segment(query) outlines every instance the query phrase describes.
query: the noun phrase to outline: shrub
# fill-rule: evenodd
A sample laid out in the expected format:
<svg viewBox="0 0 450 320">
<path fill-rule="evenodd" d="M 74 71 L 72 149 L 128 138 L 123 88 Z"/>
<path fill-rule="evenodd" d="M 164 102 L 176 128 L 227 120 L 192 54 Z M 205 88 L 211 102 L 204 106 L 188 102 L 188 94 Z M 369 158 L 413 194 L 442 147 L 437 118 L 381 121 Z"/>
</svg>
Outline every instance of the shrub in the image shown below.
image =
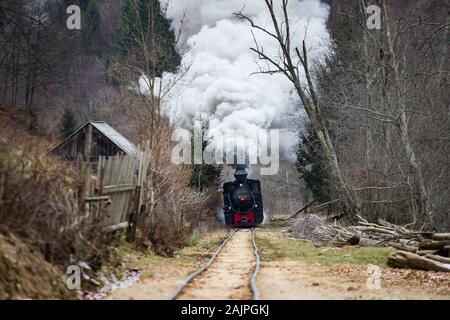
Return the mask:
<svg viewBox="0 0 450 320">
<path fill-rule="evenodd" d="M 187 237 L 185 242 L 187 246 L 194 246 L 198 244 L 201 239 L 201 235 L 196 231 L 195 230 Z"/>
<path fill-rule="evenodd" d="M 160 131 L 153 133 L 152 157 L 144 187 L 144 206 L 138 227 L 140 235 L 138 245 L 145 245 L 149 240 L 155 253 L 166 256 L 172 256 L 186 244 L 185 240 L 193 231 L 198 226 L 215 220 L 214 212 L 215 198 L 215 186 L 201 191 L 190 187 L 192 168 L 188 166 L 176 165 L 170 162 L 173 142 L 168 139 L 171 135 L 171 126 L 160 125 Z"/>
<path fill-rule="evenodd" d="M 101 214 L 85 211 L 82 199 L 83 185 L 79 169 L 48 155 L 46 146 L 30 137 L 28 143 L 15 144 L 11 136 L 4 134 L 0 140 L 0 232 L 4 234 L 13 234 L 29 245 L 38 249 L 43 255 L 45 260 L 57 266 L 63 271 L 69 265 L 83 261 L 87 263 L 93 268 L 98 268 L 109 255 L 109 250 L 107 245 L 110 241 L 109 236 L 99 232 Z"/>
</svg>

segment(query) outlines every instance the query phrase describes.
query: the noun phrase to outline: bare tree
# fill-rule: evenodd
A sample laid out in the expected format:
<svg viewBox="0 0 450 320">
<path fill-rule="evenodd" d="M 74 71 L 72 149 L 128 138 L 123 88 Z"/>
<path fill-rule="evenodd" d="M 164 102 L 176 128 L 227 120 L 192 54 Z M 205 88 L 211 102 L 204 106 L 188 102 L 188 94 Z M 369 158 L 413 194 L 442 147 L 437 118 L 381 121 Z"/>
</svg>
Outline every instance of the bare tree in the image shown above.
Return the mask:
<svg viewBox="0 0 450 320">
<path fill-rule="evenodd" d="M 319 69 L 319 94 L 323 102 L 325 117 L 331 121 L 334 143 L 339 146 L 336 153 L 347 181 L 359 195 L 366 216 L 374 220 L 388 217 L 398 223 L 424 224 L 429 228 L 442 226 L 449 217 L 444 198 L 438 194 L 450 187 L 444 181 L 449 172 L 447 151 L 449 147 L 448 138 L 448 91 L 447 84 L 448 54 L 448 4 L 443 15 L 441 10 L 423 10 L 420 15 L 411 13 L 417 8 L 398 8 L 397 2 L 388 4 L 382 0 L 376 2 L 382 9 L 382 24 L 380 30 L 369 30 L 366 26 L 366 3 L 362 0 L 358 3 L 344 0 L 340 11 L 339 24 L 332 30 L 335 41 L 333 51 L 324 67 Z"/>
<path fill-rule="evenodd" d="M 127 96 L 122 111 L 138 125 L 138 131 L 149 138 L 150 148 L 153 144 L 153 132 L 157 130 L 163 117 L 162 113 L 167 96 L 188 71 L 187 67 L 179 66 L 182 54 L 175 50 L 177 41 L 176 35 L 169 34 L 168 26 L 160 24 L 167 24 L 166 14 L 168 3 L 162 4 L 158 1 L 147 1 L 131 0 L 127 3 L 129 11 L 121 13 L 122 25 L 122 30 L 121 34 L 122 46 L 126 46 L 127 53 L 125 58 L 115 65 L 113 69 L 113 76 L 122 83 Z M 130 104 L 129 97 L 139 100 L 137 102 L 130 105 L 139 105 L 139 108 L 127 108 Z M 130 95 L 130 86 L 133 82 L 135 94 Z M 139 126 L 140 120 L 144 120 L 144 126 Z"/>
<path fill-rule="evenodd" d="M 314 131 L 320 142 L 327 163 L 329 167 L 330 178 L 332 179 L 340 193 L 341 199 L 353 219 L 357 220 L 361 210 L 360 202 L 356 194 L 348 185 L 342 173 L 333 143 L 331 138 L 326 120 L 323 115 L 320 98 L 315 87 L 312 72 L 305 42 L 304 40 L 302 48 L 293 47 L 291 41 L 291 34 L 288 7 L 289 0 L 282 0 L 281 4 L 283 16 L 281 18 L 277 17 L 275 5 L 273 0 L 264 0 L 271 18 L 273 29 L 274 31 L 259 25 L 241 11 L 235 14 L 237 17 L 248 21 L 252 28 L 259 30 L 275 40 L 278 44 L 281 52 L 281 57 L 274 57 L 270 56 L 264 52 L 264 48 L 260 47 L 255 37 L 255 47 L 250 49 L 257 54 L 260 59 L 268 62 L 271 67 L 267 70 L 260 71 L 267 74 L 282 73 L 291 81 L 307 115 L 310 121 Z M 304 74 L 307 84 L 305 88 L 302 84 L 301 79 Z M 301 69 L 294 59 L 295 56 L 300 61 Z"/>
</svg>

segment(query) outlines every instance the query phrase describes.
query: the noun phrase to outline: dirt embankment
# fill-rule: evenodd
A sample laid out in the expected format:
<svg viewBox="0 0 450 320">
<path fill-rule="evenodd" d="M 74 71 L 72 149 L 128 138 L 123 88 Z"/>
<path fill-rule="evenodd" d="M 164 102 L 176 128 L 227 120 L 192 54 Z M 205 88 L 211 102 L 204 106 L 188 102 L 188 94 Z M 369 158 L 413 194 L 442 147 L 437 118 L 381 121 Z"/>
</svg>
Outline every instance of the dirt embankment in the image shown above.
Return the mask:
<svg viewBox="0 0 450 320">
<path fill-rule="evenodd" d="M 141 277 L 139 282 L 129 287 L 113 291 L 107 298 L 111 300 L 135 300 L 139 299 L 154 300 L 165 300 L 171 298 L 182 281 L 185 278 L 209 259 L 211 255 L 215 252 L 226 236 L 226 230 L 219 231 L 202 235 L 202 239 L 197 244 L 186 247 L 177 254 L 175 258 L 160 257 L 150 254 L 137 254 L 131 249 L 125 249 L 120 254 L 124 261 L 123 269 L 138 269 L 141 273 Z"/>
<path fill-rule="evenodd" d="M 139 282 L 127 288 L 117 290 L 112 292 L 106 299 L 109 300 L 167 300 L 172 296 L 182 279 L 199 265 L 198 262 L 193 262 L 186 264 L 159 264 L 152 267 L 152 275 L 149 277 L 144 275 Z"/>
<path fill-rule="evenodd" d="M 41 253 L 34 250 L 25 244 L 19 239 L 11 235 L 7 236 L 0 235 L 0 300 L 7 299 L 72 299 L 76 296 L 66 288 L 64 277 L 64 273 L 45 261 Z"/>
<path fill-rule="evenodd" d="M 250 230 L 241 230 L 235 234 L 226 245 L 212 265 L 203 273 L 194 279 L 184 291 L 179 295 L 178 299 L 203 299 L 207 300 L 216 299 L 251 299 L 251 291 L 249 285 L 249 280 L 254 267 L 254 256 L 252 246 Z M 182 252 L 180 257 L 171 259 L 161 258 L 154 259 L 146 264 L 138 261 L 134 263 L 148 269 L 143 271 L 143 276 L 140 282 L 130 287 L 118 290 L 109 295 L 108 299 L 118 300 L 129 299 L 168 299 L 173 295 L 183 279 L 207 261 L 211 255 L 219 246 L 219 242 L 215 241 L 215 246 L 208 247 L 207 254 L 200 257 L 195 254 L 196 250 L 201 250 L 202 246 L 192 249 L 192 252 Z"/>
</svg>

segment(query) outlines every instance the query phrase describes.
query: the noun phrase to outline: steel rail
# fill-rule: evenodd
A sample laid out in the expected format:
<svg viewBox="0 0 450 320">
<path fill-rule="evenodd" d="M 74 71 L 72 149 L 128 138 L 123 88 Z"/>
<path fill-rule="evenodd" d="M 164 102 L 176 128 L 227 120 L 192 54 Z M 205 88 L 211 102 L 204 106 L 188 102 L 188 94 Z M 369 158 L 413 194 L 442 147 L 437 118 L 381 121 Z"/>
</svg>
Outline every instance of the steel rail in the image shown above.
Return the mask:
<svg viewBox="0 0 450 320">
<path fill-rule="evenodd" d="M 177 298 L 190 283 L 196 277 L 208 269 L 215 260 L 219 254 L 231 238 L 233 237 L 237 230 L 234 230 L 230 232 L 230 233 L 222 243 L 215 253 L 212 255 L 208 262 L 207 262 L 183 280 L 182 282 L 178 287 L 173 295 L 172 295 L 170 300 L 176 300 Z"/>
<path fill-rule="evenodd" d="M 250 284 L 253 296 L 253 300 L 259 300 L 260 298 L 259 290 L 258 290 L 256 282 L 258 273 L 260 268 L 260 260 L 259 251 L 256 244 L 255 237 L 256 233 L 254 228 L 252 228 L 252 241 L 253 249 L 255 257 L 255 267 L 251 276 Z"/>
</svg>

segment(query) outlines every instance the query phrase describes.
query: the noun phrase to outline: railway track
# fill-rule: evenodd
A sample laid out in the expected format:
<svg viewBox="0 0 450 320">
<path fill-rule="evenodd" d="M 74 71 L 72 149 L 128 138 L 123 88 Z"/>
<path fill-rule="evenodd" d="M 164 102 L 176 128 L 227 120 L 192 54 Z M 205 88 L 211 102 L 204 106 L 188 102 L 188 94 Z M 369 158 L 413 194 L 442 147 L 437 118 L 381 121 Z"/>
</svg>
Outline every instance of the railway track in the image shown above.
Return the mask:
<svg viewBox="0 0 450 320">
<path fill-rule="evenodd" d="M 256 244 L 255 235 L 256 233 L 254 228 L 252 228 L 252 242 L 253 250 L 255 257 L 255 267 L 252 273 L 250 283 L 251 288 L 253 296 L 253 300 L 259 300 L 259 291 L 257 287 L 256 281 L 257 279 L 257 275 L 259 271 L 260 265 L 260 260 L 259 251 Z"/>
<path fill-rule="evenodd" d="M 206 263 L 185 278 L 176 290 L 171 299 L 176 300 L 180 298 L 202 297 L 195 294 L 194 291 L 204 291 L 204 297 L 212 299 L 224 298 L 214 295 L 214 291 L 222 290 L 221 294 L 227 294 L 231 299 L 238 298 L 234 292 L 225 292 L 228 290 L 233 290 L 233 288 L 228 288 L 220 285 L 220 281 L 233 283 L 233 279 L 227 279 L 227 272 L 238 267 L 245 268 L 244 272 L 237 272 L 241 278 L 237 279 L 236 291 L 241 291 L 242 298 L 247 299 L 251 296 L 252 300 L 259 300 L 259 292 L 256 282 L 257 276 L 260 266 L 260 259 L 258 250 L 255 239 L 255 231 L 252 227 L 251 231 L 245 230 L 234 230 L 229 233 L 217 250 Z M 253 254 L 253 258 L 246 254 L 246 250 L 251 250 Z M 243 250 L 233 250 L 237 243 Z M 221 274 L 216 270 L 211 269 L 223 269 L 227 270 Z M 200 287 L 194 285 L 194 283 L 201 283 Z M 225 267 L 219 264 L 228 264 Z M 245 261 L 241 258 L 250 259 Z M 236 274 L 234 278 L 236 285 Z M 251 265 L 251 269 L 246 267 Z M 252 235 L 249 237 L 248 232 Z"/>
</svg>

